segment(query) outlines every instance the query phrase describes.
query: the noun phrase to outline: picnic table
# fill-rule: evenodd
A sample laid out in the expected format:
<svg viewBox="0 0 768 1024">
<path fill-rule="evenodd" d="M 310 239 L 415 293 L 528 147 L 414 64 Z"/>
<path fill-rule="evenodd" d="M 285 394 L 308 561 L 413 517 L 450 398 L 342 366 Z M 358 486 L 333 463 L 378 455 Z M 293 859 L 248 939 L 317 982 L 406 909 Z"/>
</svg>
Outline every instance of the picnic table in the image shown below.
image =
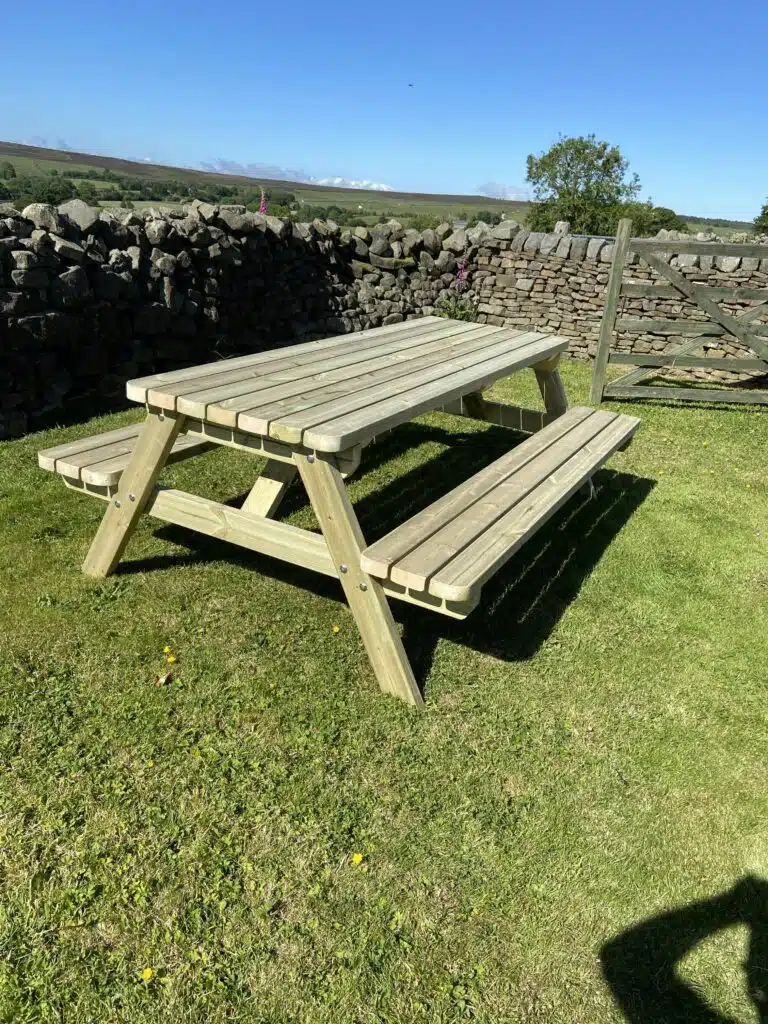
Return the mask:
<svg viewBox="0 0 768 1024">
<path fill-rule="evenodd" d="M 504 328 L 427 316 L 419 319 L 130 380 L 126 395 L 148 409 L 144 423 L 73 441 L 39 453 L 39 466 L 59 473 L 69 487 L 106 499 L 108 506 L 82 568 L 89 576 L 103 578 L 115 569 L 140 516 L 146 514 L 339 579 L 381 689 L 420 707 L 423 702 L 388 603 L 391 597 L 460 619 L 477 607 L 483 585 L 567 499 L 590 482 L 593 474 L 614 452 L 627 446 L 639 422 L 636 418 L 588 408 L 569 408 L 557 366 L 569 340 L 543 331 Z M 379 435 L 433 409 L 484 420 L 530 434 L 507 453 L 368 547 L 346 489 L 346 478 L 357 469 L 364 448 Z M 267 457 L 266 465 L 240 509 L 156 484 L 165 464 L 197 455 L 219 444 Z M 528 367 L 534 370 L 545 408 L 542 412 L 489 401 L 481 393 L 496 381 Z M 273 518 L 286 489 L 298 473 L 322 533 L 305 530 Z"/>
</svg>

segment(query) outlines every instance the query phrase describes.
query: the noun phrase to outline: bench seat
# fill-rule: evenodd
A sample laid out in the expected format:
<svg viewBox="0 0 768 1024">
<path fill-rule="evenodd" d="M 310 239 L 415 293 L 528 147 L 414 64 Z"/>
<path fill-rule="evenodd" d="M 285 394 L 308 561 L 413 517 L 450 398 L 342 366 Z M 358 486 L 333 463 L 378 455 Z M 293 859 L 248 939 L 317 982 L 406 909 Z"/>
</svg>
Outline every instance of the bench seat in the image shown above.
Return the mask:
<svg viewBox="0 0 768 1024">
<path fill-rule="evenodd" d="M 121 476 L 129 462 L 143 423 L 133 425 L 78 439 L 38 453 L 38 461 L 41 468 L 60 474 L 68 481 L 83 485 L 106 489 L 109 494 L 116 491 Z M 190 435 L 179 435 L 168 457 L 168 463 L 185 459 L 213 447 L 212 443 Z"/>
<path fill-rule="evenodd" d="M 640 422 L 636 417 L 576 406 L 362 552 L 361 568 L 370 575 L 446 601 L 476 604 L 483 584 L 618 450 L 627 446 Z"/>
</svg>

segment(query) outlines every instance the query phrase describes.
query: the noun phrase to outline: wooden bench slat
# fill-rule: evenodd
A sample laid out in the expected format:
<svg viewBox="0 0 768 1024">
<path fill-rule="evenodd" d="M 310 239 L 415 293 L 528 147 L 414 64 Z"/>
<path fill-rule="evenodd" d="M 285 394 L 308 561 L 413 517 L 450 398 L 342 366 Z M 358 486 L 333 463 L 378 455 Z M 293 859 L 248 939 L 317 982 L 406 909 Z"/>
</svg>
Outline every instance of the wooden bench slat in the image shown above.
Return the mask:
<svg viewBox="0 0 768 1024">
<path fill-rule="evenodd" d="M 56 471 L 56 460 L 69 458 L 84 452 L 93 451 L 127 439 L 136 439 L 143 423 L 136 424 L 95 435 L 79 438 L 55 447 L 38 451 L 38 463 L 41 468 L 51 471 Z"/>
<path fill-rule="evenodd" d="M 366 440 L 371 436 L 402 423 L 445 402 L 483 388 L 520 368 L 565 351 L 569 343 L 568 338 L 531 333 L 531 337 L 536 339 L 527 344 L 522 343 L 526 336 L 515 339 L 516 344 L 509 346 L 505 352 L 480 360 L 476 357 L 460 369 L 445 374 L 430 382 L 401 393 L 392 388 L 390 397 L 381 399 L 373 405 L 357 408 L 340 416 L 342 401 L 328 410 L 329 419 L 304 429 L 303 442 L 307 447 L 329 452 L 340 451 Z M 274 423 L 269 432 L 279 435 L 280 426 Z"/>
<path fill-rule="evenodd" d="M 129 462 L 143 423 L 79 439 L 38 453 L 38 462 L 41 468 L 49 470 L 69 479 L 107 488 L 116 486 Z M 176 439 L 166 462 L 168 464 L 182 460 L 211 449 L 214 445 L 208 441 L 192 435 L 182 435 Z"/>
<path fill-rule="evenodd" d="M 413 592 L 426 592 L 442 600 L 476 603 L 483 583 L 619 448 L 625 446 L 639 424 L 638 418 L 576 407 L 565 414 L 363 552 L 360 566 L 371 575 L 404 586 Z"/>
<path fill-rule="evenodd" d="M 461 341 L 468 341 L 483 330 L 482 326 L 445 320 L 443 329 L 430 328 L 429 332 L 414 333 L 385 344 L 368 345 L 311 363 L 303 361 L 299 364 L 273 371 L 257 380 L 253 379 L 222 387 L 183 395 L 178 400 L 177 409 L 185 414 L 199 418 L 207 416 L 210 421 L 226 426 L 236 427 L 238 414 L 325 388 L 335 382 L 344 381 L 351 387 L 353 378 L 365 377 L 376 372 L 383 375 L 389 367 L 397 367 L 430 354 L 449 350 Z"/>
<path fill-rule="evenodd" d="M 447 566 L 436 574 L 430 582 L 429 591 L 435 595 L 451 601 L 470 600 L 472 594 L 486 582 L 604 463 L 608 458 L 632 436 L 640 421 L 634 417 L 616 416 L 589 444 L 571 458 L 527 496 L 526 501 L 506 514 L 488 531 L 463 551 Z"/>
<path fill-rule="evenodd" d="M 495 351 L 495 337 L 502 339 L 498 344 L 508 343 L 513 337 L 523 336 L 523 331 L 496 329 L 491 337 L 483 325 L 478 325 L 476 330 L 442 339 L 434 346 L 427 346 L 428 351 L 359 376 L 349 373 L 332 381 L 308 381 L 305 390 L 293 387 L 294 395 L 272 402 L 256 403 L 236 414 L 239 428 L 299 444 L 303 429 L 327 418 L 331 414 L 373 405 L 393 392 L 400 393 L 409 389 L 413 381 L 425 381 L 443 377 L 457 366 L 457 360 L 465 361 L 473 355 L 476 360 L 483 360 L 487 351 Z M 217 410 L 211 409 L 211 415 L 216 416 Z"/>
<path fill-rule="evenodd" d="M 359 343 L 359 336 L 344 334 L 307 342 L 303 342 L 273 350 L 259 352 L 209 363 L 134 379 L 127 383 L 127 398 L 145 404 L 149 390 L 163 390 L 163 386 L 201 377 L 210 373 L 215 374 L 219 367 L 221 372 L 228 372 L 234 369 L 261 366 L 273 360 L 298 355 L 302 358 L 309 352 L 330 350 L 346 346 L 353 347 Z M 445 322 L 443 318 L 428 315 L 415 321 L 406 321 L 373 330 L 365 333 L 379 337 L 400 333 L 416 322 L 425 327 L 431 324 L 441 325 Z"/>
<path fill-rule="evenodd" d="M 523 507 L 531 493 L 597 436 L 613 419 L 612 414 L 594 412 L 557 439 L 556 443 L 540 448 L 539 452 L 487 492 L 476 496 L 474 478 L 467 489 L 470 499 L 462 513 L 435 532 L 394 566 L 390 574 L 394 581 L 417 590 L 428 590 L 428 581 L 464 550 L 492 529 L 494 524 L 515 507 Z"/>
<path fill-rule="evenodd" d="M 593 410 L 585 408 L 573 408 L 553 422 L 551 426 L 538 432 L 477 473 L 472 478 L 412 517 L 381 540 L 368 547 L 363 556 L 362 567 L 372 575 L 382 578 L 396 578 L 390 574 L 391 567 L 403 559 L 423 542 L 425 537 L 431 536 L 452 521 L 476 501 L 482 498 L 497 485 L 519 470 L 579 424 L 593 415 Z"/>
</svg>

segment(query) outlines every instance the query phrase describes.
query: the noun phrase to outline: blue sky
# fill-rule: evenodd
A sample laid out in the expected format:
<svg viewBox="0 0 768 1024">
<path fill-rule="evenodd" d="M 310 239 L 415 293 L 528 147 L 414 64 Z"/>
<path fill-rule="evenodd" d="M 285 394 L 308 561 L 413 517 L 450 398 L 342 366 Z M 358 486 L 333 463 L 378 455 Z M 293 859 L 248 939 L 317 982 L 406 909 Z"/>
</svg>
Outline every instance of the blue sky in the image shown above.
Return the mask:
<svg viewBox="0 0 768 1024">
<path fill-rule="evenodd" d="M 652 200 L 687 214 L 752 219 L 768 196 L 768 60 L 768 5 L 762 0 L 725 4 L 720 0 L 647 0 L 634 4 L 556 1 L 519 5 L 499 0 L 429 3 L 296 2 L 263 4 L 247 0 L 189 1 L 183 5 L 135 0 L 129 5 L 76 0 L 71 5 L 40 0 L 35 4 L 7 4 L 3 14 L 3 72 L 0 87 L 0 139 L 64 141 L 73 149 L 189 166 L 220 160 L 297 168 L 317 177 L 333 175 L 384 182 L 399 190 L 470 194 L 488 180 L 525 188 L 525 155 L 546 149 L 559 135 L 592 133 L 620 147 Z"/>
</svg>

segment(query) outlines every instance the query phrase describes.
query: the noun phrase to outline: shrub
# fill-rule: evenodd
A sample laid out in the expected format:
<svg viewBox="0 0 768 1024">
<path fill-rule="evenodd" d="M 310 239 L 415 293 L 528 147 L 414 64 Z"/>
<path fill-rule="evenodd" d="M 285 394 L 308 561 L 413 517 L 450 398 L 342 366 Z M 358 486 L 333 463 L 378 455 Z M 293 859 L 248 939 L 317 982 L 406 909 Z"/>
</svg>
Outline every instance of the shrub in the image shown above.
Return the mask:
<svg viewBox="0 0 768 1024">
<path fill-rule="evenodd" d="M 408 218 L 410 226 L 414 230 L 422 231 L 428 229 L 436 229 L 441 222 L 439 217 L 428 214 L 416 214 Z"/>
<path fill-rule="evenodd" d="M 466 227 L 474 227 L 477 223 L 482 222 L 492 226 L 499 224 L 502 220 L 501 213 L 497 211 L 482 210 L 472 216 L 468 221 Z"/>
<path fill-rule="evenodd" d="M 438 316 L 457 320 L 473 322 L 476 321 L 477 312 L 474 306 L 467 297 L 456 294 L 450 294 L 441 298 L 436 307 L 436 312 Z"/>
</svg>

